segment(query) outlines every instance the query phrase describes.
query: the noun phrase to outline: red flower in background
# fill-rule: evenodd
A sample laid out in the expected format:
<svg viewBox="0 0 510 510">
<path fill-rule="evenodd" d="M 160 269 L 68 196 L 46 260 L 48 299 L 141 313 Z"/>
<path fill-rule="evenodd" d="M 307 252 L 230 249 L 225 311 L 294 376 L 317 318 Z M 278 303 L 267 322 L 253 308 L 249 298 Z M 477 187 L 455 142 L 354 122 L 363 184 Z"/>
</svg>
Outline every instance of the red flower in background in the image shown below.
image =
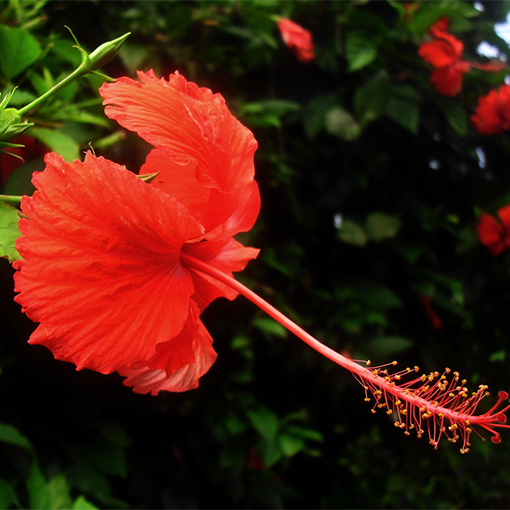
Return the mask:
<svg viewBox="0 0 510 510">
<path fill-rule="evenodd" d="M 432 306 L 432 302 L 430 296 L 423 295 L 419 298 L 427 315 L 430 325 L 435 329 L 441 332 L 443 331 L 443 326 L 442 321 L 440 317 Z"/>
<path fill-rule="evenodd" d="M 429 29 L 429 33 L 434 40 L 421 43 L 418 50 L 418 54 L 427 62 L 431 64 L 434 68 L 431 76 L 431 80 L 437 91 L 444 95 L 453 97 L 461 91 L 463 75 L 468 72 L 470 68 L 475 68 L 491 72 L 496 72 L 502 70 L 507 65 L 497 63 L 479 64 L 461 60 L 464 48 L 463 43 L 454 36 L 448 33 L 449 20 L 446 18 L 441 18 Z"/>
<path fill-rule="evenodd" d="M 200 313 L 216 297 L 236 298 L 237 291 L 186 265 L 185 256 L 204 262 L 228 275 L 243 269 L 249 260 L 256 257 L 258 250 L 244 247 L 231 236 L 249 230 L 255 222 L 260 206 L 258 188 L 254 178 L 253 156 L 257 145 L 252 133 L 231 115 L 221 96 L 187 81 L 177 73 L 160 80 L 150 73 L 139 73 L 140 82 L 125 78 L 101 88 L 107 115 L 154 146 L 140 173 L 161 173 L 152 184 L 147 184 L 122 166 L 88 153 L 84 162 L 67 163 L 55 153 L 46 156 L 46 170 L 34 173 L 33 182 L 37 189 L 33 197 L 23 197 L 21 207 L 28 220 L 21 220 L 17 248 L 24 259 L 15 263 L 16 299 L 30 318 L 40 324 L 28 342 L 49 347 L 56 358 L 106 374 L 116 371 L 128 378 L 123 382 L 136 392 L 183 391 L 197 387 L 199 378 L 209 369 L 216 357 L 210 336 L 200 320 Z"/>
<path fill-rule="evenodd" d="M 299 25 L 286 18 L 281 18 L 277 24 L 284 42 L 296 55 L 301 62 L 307 63 L 315 59 L 314 47 L 311 33 Z"/>
<path fill-rule="evenodd" d="M 475 114 L 471 116 L 475 129 L 482 134 L 499 134 L 506 130 L 510 129 L 510 85 L 503 84 L 496 90 L 492 90 L 486 95 L 479 98 Z"/>
<path fill-rule="evenodd" d="M 483 244 L 488 247 L 494 256 L 498 256 L 506 249 L 510 248 L 510 204 L 499 209 L 497 214 L 500 220 L 500 223 L 491 215 L 484 213 L 480 215 L 478 224 L 476 226 L 479 241 Z"/>
</svg>

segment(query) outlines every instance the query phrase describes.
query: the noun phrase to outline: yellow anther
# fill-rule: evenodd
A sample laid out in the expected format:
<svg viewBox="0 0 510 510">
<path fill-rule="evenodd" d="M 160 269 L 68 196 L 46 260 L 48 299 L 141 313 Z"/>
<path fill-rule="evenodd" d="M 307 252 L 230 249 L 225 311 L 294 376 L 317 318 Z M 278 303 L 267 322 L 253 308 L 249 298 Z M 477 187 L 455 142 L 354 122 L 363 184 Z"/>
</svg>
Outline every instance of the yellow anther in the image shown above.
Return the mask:
<svg viewBox="0 0 510 510">
<path fill-rule="evenodd" d="M 403 432 L 405 433 L 404 434 L 407 436 L 411 435 L 410 434 L 407 430 Z"/>
<path fill-rule="evenodd" d="M 393 366 L 396 366 L 398 363 L 395 359 L 392 363 Z"/>
<path fill-rule="evenodd" d="M 418 366 L 414 366 L 414 371 L 417 372 L 419 371 L 419 367 Z"/>
<path fill-rule="evenodd" d="M 366 362 L 366 366 L 370 366 L 371 364 L 371 360 L 367 360 Z"/>
<path fill-rule="evenodd" d="M 386 411 L 386 414 L 390 415 L 394 412 L 390 409 Z"/>
<path fill-rule="evenodd" d="M 376 410 L 375 409 L 371 409 L 371 411 L 374 415 L 376 412 Z"/>
<path fill-rule="evenodd" d="M 364 400 L 365 402 L 369 402 L 371 399 L 368 397 L 367 396 Z"/>
</svg>

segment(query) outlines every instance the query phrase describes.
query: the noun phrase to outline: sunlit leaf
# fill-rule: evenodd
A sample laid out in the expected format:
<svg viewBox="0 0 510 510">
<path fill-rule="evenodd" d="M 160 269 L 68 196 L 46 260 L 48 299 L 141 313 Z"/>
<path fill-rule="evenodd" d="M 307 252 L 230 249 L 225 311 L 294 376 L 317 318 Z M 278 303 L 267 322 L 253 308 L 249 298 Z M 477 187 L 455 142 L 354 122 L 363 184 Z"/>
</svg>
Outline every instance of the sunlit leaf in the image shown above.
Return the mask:
<svg viewBox="0 0 510 510">
<path fill-rule="evenodd" d="M 346 243 L 351 244 L 358 246 L 364 246 L 368 243 L 368 238 L 366 233 L 362 226 L 355 222 L 351 220 L 345 219 L 342 224 L 338 231 L 337 235 L 339 239 Z"/>
<path fill-rule="evenodd" d="M 348 70 L 351 72 L 360 70 L 375 60 L 377 56 L 378 50 L 376 41 L 372 35 L 368 32 L 363 30 L 355 30 L 347 32 L 345 43 L 345 54 L 348 65 Z"/>
<path fill-rule="evenodd" d="M 12 79 L 26 69 L 38 59 L 41 54 L 41 50 L 39 44 L 29 32 L 22 29 L 9 27 L 4 25 L 0 25 L 0 68 L 7 79 Z"/>
<path fill-rule="evenodd" d="M 340 107 L 336 107 L 328 111 L 325 117 L 325 127 L 328 133 L 347 141 L 355 141 L 359 136 L 361 132 L 360 126 L 351 114 Z"/>
<path fill-rule="evenodd" d="M 373 212 L 367 218 L 365 224 L 365 231 L 369 238 L 375 241 L 382 241 L 382 240 L 395 237 L 400 229 L 401 223 L 400 219 L 396 216 L 389 215 L 381 212 Z"/>
<path fill-rule="evenodd" d="M 250 422 L 260 435 L 267 440 L 273 439 L 276 435 L 279 425 L 279 419 L 275 414 L 265 407 L 260 405 L 247 411 L 247 416 Z"/>
<path fill-rule="evenodd" d="M 21 235 L 18 227 L 19 217 L 19 211 L 15 208 L 9 205 L 4 202 L 0 201 L 0 257 L 8 259 L 11 262 L 22 259 L 15 246 L 17 238 Z"/>
<path fill-rule="evenodd" d="M 44 128 L 32 128 L 30 132 L 31 135 L 43 143 L 53 151 L 59 154 L 68 162 L 69 162 L 79 159 L 79 145 L 70 137 L 61 131 L 59 130 L 52 130 Z"/>
</svg>

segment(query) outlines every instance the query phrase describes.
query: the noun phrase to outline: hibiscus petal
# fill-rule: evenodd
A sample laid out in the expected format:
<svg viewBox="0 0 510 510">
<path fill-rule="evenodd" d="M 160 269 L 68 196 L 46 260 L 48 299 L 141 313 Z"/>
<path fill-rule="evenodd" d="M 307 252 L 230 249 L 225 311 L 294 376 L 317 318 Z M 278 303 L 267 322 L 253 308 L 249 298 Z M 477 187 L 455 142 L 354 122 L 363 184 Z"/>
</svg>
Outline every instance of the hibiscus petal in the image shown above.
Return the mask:
<svg viewBox="0 0 510 510">
<path fill-rule="evenodd" d="M 483 213 L 482 213 L 479 218 L 478 224 L 476 226 L 478 237 L 480 242 L 488 247 L 495 256 L 499 255 L 504 250 L 504 245 L 502 241 L 503 229 L 493 216 Z"/>
<path fill-rule="evenodd" d="M 459 61 L 463 52 L 463 43 L 452 35 L 445 33 L 437 33 L 434 40 L 430 42 L 424 42 L 419 46 L 418 53 L 425 61 L 437 68 L 452 65 Z"/>
<path fill-rule="evenodd" d="M 281 18 L 277 23 L 279 29 L 284 42 L 296 55 L 299 60 L 304 63 L 307 63 L 315 59 L 314 45 L 311 32 L 305 29 L 296 23 L 286 18 Z"/>
<path fill-rule="evenodd" d="M 497 213 L 505 230 L 510 230 L 510 205 L 506 205 L 506 206 L 500 208 Z"/>
<path fill-rule="evenodd" d="M 152 149 L 140 171 L 140 176 L 159 172 L 158 176 L 152 181 L 152 185 L 163 191 L 176 199 L 188 209 L 195 219 L 203 225 L 206 233 L 225 223 L 237 208 L 238 198 L 232 195 L 221 192 L 217 189 L 204 187 L 195 177 L 196 162 L 191 160 L 186 164 L 178 164 L 161 151 Z"/>
<path fill-rule="evenodd" d="M 41 323 L 29 341 L 47 346 L 56 358 L 75 363 L 78 369 L 89 368 L 106 374 L 149 358 L 155 353 L 156 345 L 178 335 L 186 322 L 189 310 L 189 298 L 194 291 L 191 275 L 179 262 L 181 247 L 187 240 L 201 236 L 204 230 L 183 206 L 167 195 L 142 181 L 124 168 L 109 161 L 87 154 L 84 164 L 78 161 L 68 164 L 59 156 L 53 153 L 46 156 L 46 170 L 35 174 L 32 181 L 38 190 L 32 198 L 23 197 L 22 210 L 29 220 L 20 220 L 21 236 L 16 245 L 24 260 L 16 262 L 16 298 L 31 319 Z"/>
<path fill-rule="evenodd" d="M 479 98 L 477 107 L 474 114 L 471 118 L 477 131 L 482 134 L 496 134 L 500 133 L 504 130 L 510 129 L 510 85 L 504 84 L 497 90 L 492 90 L 486 95 Z"/>
<path fill-rule="evenodd" d="M 134 392 L 143 394 L 150 393 L 155 396 L 161 391 L 181 392 L 197 388 L 199 378 L 207 372 L 218 356 L 212 347 L 212 339 L 206 329 L 198 318 L 196 307 L 192 307 L 190 314 L 191 319 L 187 323 L 180 335 L 169 342 L 158 344 L 155 356 L 143 366 L 124 369 L 119 370 L 120 375 L 127 378 L 124 382 L 125 386 L 133 387 Z M 181 351 L 192 352 L 195 358 L 186 365 L 182 365 L 183 357 Z"/>
<path fill-rule="evenodd" d="M 432 73 L 431 77 L 431 81 L 434 85 L 437 91 L 446 96 L 453 97 L 457 95 L 461 91 L 463 74 L 467 72 L 469 68 L 468 64 L 460 61 L 459 63 L 452 65 L 435 69 Z"/>
<path fill-rule="evenodd" d="M 242 271 L 250 260 L 255 259 L 259 252 L 258 249 L 243 246 L 232 238 L 219 240 L 185 244 L 183 248 L 183 253 L 198 259 L 232 277 L 232 272 Z M 230 300 L 234 299 L 238 293 L 229 287 L 206 275 L 200 272 L 190 268 L 194 283 L 195 293 L 192 298 L 198 305 L 201 311 L 211 302 L 218 297 L 224 297 Z"/>
<path fill-rule="evenodd" d="M 139 82 L 126 78 L 121 78 L 116 83 L 102 85 L 100 91 L 106 105 L 105 113 L 124 127 L 135 132 L 189 172 L 193 171 L 198 182 L 207 188 L 215 188 L 224 193 L 235 196 L 238 200 L 236 207 L 240 210 L 250 209 L 243 213 L 237 213 L 236 217 L 250 216 L 254 221 L 259 212 L 253 208 L 255 201 L 245 202 L 244 197 L 252 193 L 254 172 L 253 156 L 257 145 L 252 133 L 231 115 L 222 96 L 204 88 L 200 88 L 177 73 L 171 75 L 169 81 L 157 79 L 152 71 L 146 74 L 138 72 Z"/>
</svg>

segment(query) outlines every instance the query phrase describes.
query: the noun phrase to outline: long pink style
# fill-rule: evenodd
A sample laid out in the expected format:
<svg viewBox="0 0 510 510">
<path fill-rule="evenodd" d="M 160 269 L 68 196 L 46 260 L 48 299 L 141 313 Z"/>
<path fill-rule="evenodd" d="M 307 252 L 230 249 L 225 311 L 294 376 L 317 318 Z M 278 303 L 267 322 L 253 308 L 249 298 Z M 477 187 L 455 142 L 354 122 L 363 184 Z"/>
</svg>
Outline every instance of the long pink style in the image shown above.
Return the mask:
<svg viewBox="0 0 510 510">
<path fill-rule="evenodd" d="M 413 429 L 419 438 L 427 432 L 430 444 L 436 449 L 443 435 L 451 442 L 461 444 L 460 453 L 468 453 L 470 445 L 470 433 L 474 432 L 484 439 L 474 427 L 479 427 L 491 433 L 493 443 L 501 443 L 501 438 L 496 428 L 510 428 L 506 423 L 506 416 L 504 412 L 510 409 L 510 403 L 497 410 L 509 396 L 507 392 L 500 391 L 495 405 L 484 414 L 474 415 L 478 404 L 488 393 L 486 385 L 480 385 L 477 391 L 469 395 L 465 380 L 461 380 L 458 372 L 453 372 L 447 368 L 443 374 L 433 372 L 410 379 L 402 379 L 418 373 L 419 367 L 409 368 L 390 374 L 387 367 L 398 364 L 396 361 L 379 367 L 367 368 L 370 363 L 365 361 L 364 366 L 342 355 L 322 344 L 256 294 L 234 279 L 203 262 L 183 253 L 180 258 L 186 265 L 211 277 L 230 287 L 248 299 L 287 329 L 319 353 L 351 372 L 365 389 L 365 401 L 370 402 L 369 391 L 374 401 L 372 412 L 383 408 L 388 415 L 393 415 L 396 427 L 403 429 L 405 434 L 409 436 Z"/>
</svg>

